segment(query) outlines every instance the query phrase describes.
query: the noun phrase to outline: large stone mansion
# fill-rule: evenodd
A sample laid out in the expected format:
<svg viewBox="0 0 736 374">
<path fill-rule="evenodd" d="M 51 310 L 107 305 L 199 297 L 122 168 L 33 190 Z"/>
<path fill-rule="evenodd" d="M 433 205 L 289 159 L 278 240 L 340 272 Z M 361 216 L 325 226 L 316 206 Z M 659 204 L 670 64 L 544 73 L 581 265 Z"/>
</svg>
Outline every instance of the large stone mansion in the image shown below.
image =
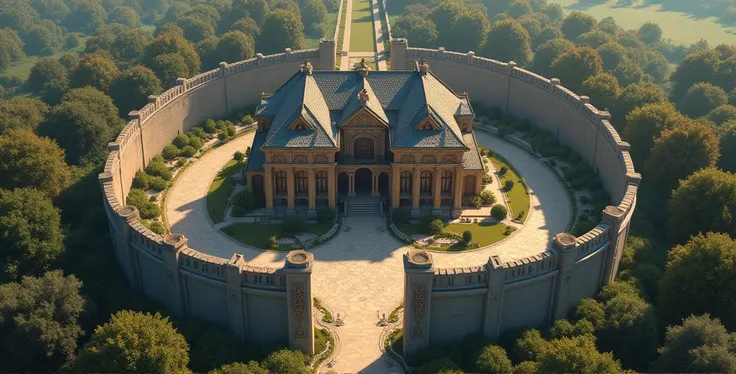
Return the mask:
<svg viewBox="0 0 736 374">
<path fill-rule="evenodd" d="M 356 71 L 315 71 L 307 60 L 298 72 L 273 94 L 263 94 L 255 116 L 258 128 L 244 173 L 252 192 L 265 196 L 267 213 L 272 216 L 303 214 L 312 217 L 320 206 L 335 208 L 338 203 L 355 196 L 381 197 L 394 208 L 400 206 L 410 208 L 414 217 L 421 215 L 422 211 L 456 217 L 460 215 L 462 197 L 480 192 L 484 170 L 472 126 L 474 114 L 467 94 L 456 94 L 429 71 L 427 62 L 417 62 L 415 70 L 374 72 L 363 62 Z"/>
</svg>

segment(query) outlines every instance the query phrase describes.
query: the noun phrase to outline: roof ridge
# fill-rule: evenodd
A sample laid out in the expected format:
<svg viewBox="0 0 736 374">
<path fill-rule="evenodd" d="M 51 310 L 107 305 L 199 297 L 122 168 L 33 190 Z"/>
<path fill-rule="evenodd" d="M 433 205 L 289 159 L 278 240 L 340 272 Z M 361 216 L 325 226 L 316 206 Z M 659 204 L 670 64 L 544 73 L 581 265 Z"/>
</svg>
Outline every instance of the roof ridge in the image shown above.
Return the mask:
<svg viewBox="0 0 736 374">
<path fill-rule="evenodd" d="M 310 109 L 305 105 L 304 105 L 302 109 L 302 111 L 306 111 L 307 114 L 318 124 L 319 130 L 315 129 L 315 131 L 317 131 L 321 130 L 327 137 L 329 139 L 332 146 L 337 147 L 337 145 L 335 139 L 327 133 L 327 130 L 323 127 L 319 121 Z"/>
<path fill-rule="evenodd" d="M 299 110 L 300 115 L 301 114 L 301 110 L 300 110 L 304 105 L 305 104 L 300 104 L 302 105 L 297 106 L 286 118 L 277 128 L 273 129 L 273 131 L 264 142 L 264 146 L 267 146 L 279 132 L 283 126 L 289 122 L 288 120 L 292 118 L 293 114 Z"/>
<path fill-rule="evenodd" d="M 458 135 L 454 130 L 444 119 L 431 104 L 427 104 L 428 108 L 431 109 L 432 113 L 434 113 L 434 116 L 438 117 L 445 129 L 450 132 L 453 136 L 459 143 L 464 145 L 464 146 L 469 148 L 468 146 L 462 138 L 462 136 L 458 136 Z"/>
</svg>

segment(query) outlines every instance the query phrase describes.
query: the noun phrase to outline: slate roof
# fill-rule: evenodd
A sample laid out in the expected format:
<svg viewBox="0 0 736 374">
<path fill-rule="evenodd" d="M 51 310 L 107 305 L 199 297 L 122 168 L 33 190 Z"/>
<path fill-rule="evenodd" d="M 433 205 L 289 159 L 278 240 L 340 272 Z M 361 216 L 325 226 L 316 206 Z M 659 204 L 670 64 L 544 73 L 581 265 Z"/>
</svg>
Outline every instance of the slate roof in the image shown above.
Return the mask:
<svg viewBox="0 0 736 374">
<path fill-rule="evenodd" d="M 248 171 L 260 171 L 264 170 L 265 157 L 265 153 L 260 149 L 265 141 L 268 133 L 262 132 L 258 132 L 255 136 L 253 143 L 251 147 L 251 152 L 248 158 L 245 170 Z"/>
<path fill-rule="evenodd" d="M 470 149 L 466 151 L 463 155 L 463 163 L 466 170 L 479 170 L 484 171 L 483 163 L 482 162 L 482 158 L 479 152 L 476 140 L 474 133 L 470 133 L 462 135 L 466 144 L 470 145 Z"/>
<path fill-rule="evenodd" d="M 472 108 L 466 96 L 456 94 L 430 72 L 426 74 L 414 71 L 369 72 L 365 78 L 357 71 L 315 71 L 297 73 L 271 96 L 263 98 L 257 110 L 256 117 L 271 117 L 271 124 L 262 148 L 339 148 L 339 126 L 364 107 L 358 97 L 361 90 L 365 89 L 369 98 L 365 106 L 389 125 L 389 137 L 392 148 L 435 148 L 468 150 L 476 147 L 461 131 L 454 116 L 474 116 Z M 288 127 L 301 117 L 312 127 L 308 130 L 293 130 Z M 416 127 L 428 118 L 438 126 L 440 130 L 421 130 Z"/>
</svg>

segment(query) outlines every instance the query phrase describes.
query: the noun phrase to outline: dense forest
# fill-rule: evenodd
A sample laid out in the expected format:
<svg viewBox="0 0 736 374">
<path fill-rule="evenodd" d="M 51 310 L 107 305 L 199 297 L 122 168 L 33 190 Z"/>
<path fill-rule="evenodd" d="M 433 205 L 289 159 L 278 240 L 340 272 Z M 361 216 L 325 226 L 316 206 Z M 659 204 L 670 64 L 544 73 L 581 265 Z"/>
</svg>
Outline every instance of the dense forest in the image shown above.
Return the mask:
<svg viewBox="0 0 736 374">
<path fill-rule="evenodd" d="M 330 34 L 325 17 L 339 7 L 337 0 L 0 0 L 0 284 L 0 358 L 0 371 L 151 372 L 191 371 L 226 373 L 305 372 L 306 356 L 277 347 L 244 345 L 226 330 L 197 320 L 176 320 L 157 304 L 129 288 L 114 259 L 97 179 L 106 155 L 106 144 L 115 138 L 130 111 L 145 105 L 148 96 L 160 93 L 176 81 L 216 67 L 220 61 L 235 62 L 262 53 L 304 48 L 306 39 Z M 736 372 L 736 174 L 736 46 L 709 46 L 705 40 L 687 47 L 670 43 L 655 22 L 634 30 L 624 30 L 611 18 L 597 20 L 582 12 L 564 13 L 561 7 L 542 0 L 389 2 L 387 12 L 400 14 L 392 24 L 393 37 L 407 37 L 411 46 L 444 48 L 509 61 L 546 77 L 557 77 L 574 92 L 590 96 L 593 105 L 611 112 L 613 124 L 631 146 L 631 155 L 643 178 L 637 209 L 617 280 L 604 288 L 596 298 L 583 300 L 571 316 L 544 329 L 527 328 L 511 332 L 495 343 L 471 336 L 460 344 L 431 350 L 411 359 L 420 372 L 608 372 L 624 370 L 670 372 Z M 500 124 L 513 128 L 514 121 L 500 117 Z M 25 64 L 31 67 L 25 75 L 14 72 Z"/>
</svg>

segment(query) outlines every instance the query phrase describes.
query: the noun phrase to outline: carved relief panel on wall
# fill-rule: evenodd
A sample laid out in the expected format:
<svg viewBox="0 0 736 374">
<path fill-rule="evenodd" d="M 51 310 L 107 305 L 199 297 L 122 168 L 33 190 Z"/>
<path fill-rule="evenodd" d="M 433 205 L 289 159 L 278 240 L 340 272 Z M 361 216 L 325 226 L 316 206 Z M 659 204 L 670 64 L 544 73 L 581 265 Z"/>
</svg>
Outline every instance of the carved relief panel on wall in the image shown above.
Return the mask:
<svg viewBox="0 0 736 374">
<path fill-rule="evenodd" d="M 328 156 L 325 154 L 315 154 L 313 158 L 314 161 L 312 162 L 317 163 L 328 163 Z"/>
<path fill-rule="evenodd" d="M 292 303 L 293 315 L 296 322 L 295 337 L 300 338 L 305 336 L 305 332 L 302 323 L 304 316 L 305 303 L 304 294 L 304 288 L 302 283 L 297 283 L 293 285 L 292 294 Z"/>
<path fill-rule="evenodd" d="M 295 154 L 293 157 L 293 163 L 297 163 L 302 164 L 308 163 L 308 158 L 306 154 Z"/>
<path fill-rule="evenodd" d="M 402 154 L 400 159 L 402 163 L 415 163 L 415 156 L 412 154 Z"/>
<path fill-rule="evenodd" d="M 271 161 L 273 163 L 285 163 L 287 162 L 287 158 L 286 155 L 282 154 L 274 154 L 273 156 L 272 154 Z"/>
<path fill-rule="evenodd" d="M 421 163 L 426 164 L 437 163 L 436 156 L 432 154 L 424 154 L 426 155 L 422 155 L 421 162 Z"/>
<path fill-rule="evenodd" d="M 414 330 L 412 335 L 415 337 L 422 337 L 424 333 L 420 325 L 420 323 L 423 319 L 425 311 L 426 301 L 426 291 L 424 285 L 418 285 L 414 290 L 412 297 L 412 302 L 413 316 L 417 326 L 414 326 Z"/>
<path fill-rule="evenodd" d="M 457 163 L 457 156 L 455 155 L 444 155 L 442 159 L 442 163 Z"/>
</svg>

